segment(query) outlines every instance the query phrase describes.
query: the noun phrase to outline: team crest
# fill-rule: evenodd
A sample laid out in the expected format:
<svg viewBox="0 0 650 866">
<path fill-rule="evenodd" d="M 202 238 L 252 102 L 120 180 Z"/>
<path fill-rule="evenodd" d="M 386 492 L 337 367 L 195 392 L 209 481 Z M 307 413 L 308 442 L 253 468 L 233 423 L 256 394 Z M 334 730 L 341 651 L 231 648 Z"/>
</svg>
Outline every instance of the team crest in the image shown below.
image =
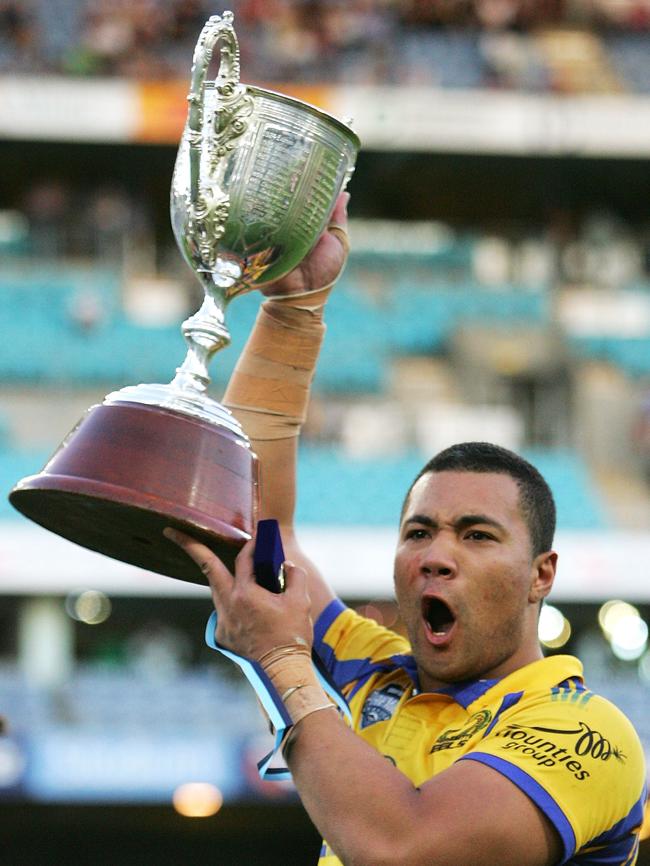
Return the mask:
<svg viewBox="0 0 650 866">
<path fill-rule="evenodd" d="M 391 684 L 381 689 L 374 690 L 368 697 L 365 702 L 362 710 L 361 723 L 361 729 L 381 721 L 385 721 L 391 718 L 404 692 L 404 687 L 397 684 Z"/>
<path fill-rule="evenodd" d="M 490 710 L 484 709 L 472 715 L 464 728 L 458 729 L 450 729 L 442 733 L 430 750 L 431 753 L 442 750 L 451 749 L 455 749 L 464 747 L 472 737 L 482 729 L 487 727 L 492 717 Z"/>
</svg>

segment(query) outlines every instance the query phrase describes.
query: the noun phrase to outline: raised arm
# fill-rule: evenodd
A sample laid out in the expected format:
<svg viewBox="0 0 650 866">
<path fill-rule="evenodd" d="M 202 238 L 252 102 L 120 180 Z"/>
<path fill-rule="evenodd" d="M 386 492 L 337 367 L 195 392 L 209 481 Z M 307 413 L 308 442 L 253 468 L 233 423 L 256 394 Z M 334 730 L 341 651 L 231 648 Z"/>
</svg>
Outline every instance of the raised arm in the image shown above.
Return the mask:
<svg viewBox="0 0 650 866">
<path fill-rule="evenodd" d="M 324 333 L 323 312 L 328 295 L 343 267 L 347 255 L 346 216 L 348 193 L 343 193 L 338 200 L 328 227 L 311 253 L 287 276 L 263 290 L 267 298 L 262 306 L 255 326 L 243 351 L 224 396 L 224 402 L 237 417 L 251 440 L 252 446 L 260 461 L 261 479 L 261 517 L 273 517 L 280 522 L 285 552 L 288 558 L 306 570 L 314 620 L 334 595 L 316 567 L 301 550 L 295 535 L 294 522 L 296 495 L 298 439 L 307 409 L 310 385 Z"/>
</svg>

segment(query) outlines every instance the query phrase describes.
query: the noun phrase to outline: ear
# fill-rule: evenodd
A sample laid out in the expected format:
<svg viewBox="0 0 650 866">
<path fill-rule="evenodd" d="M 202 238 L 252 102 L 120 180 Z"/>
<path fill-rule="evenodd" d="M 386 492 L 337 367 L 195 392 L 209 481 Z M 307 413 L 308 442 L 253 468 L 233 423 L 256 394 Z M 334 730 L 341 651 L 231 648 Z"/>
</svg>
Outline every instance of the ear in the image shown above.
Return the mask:
<svg viewBox="0 0 650 866">
<path fill-rule="evenodd" d="M 534 559 L 531 570 L 531 581 L 528 599 L 530 603 L 538 603 L 549 594 L 552 588 L 556 573 L 558 554 L 554 551 L 549 551 L 540 554 Z"/>
</svg>

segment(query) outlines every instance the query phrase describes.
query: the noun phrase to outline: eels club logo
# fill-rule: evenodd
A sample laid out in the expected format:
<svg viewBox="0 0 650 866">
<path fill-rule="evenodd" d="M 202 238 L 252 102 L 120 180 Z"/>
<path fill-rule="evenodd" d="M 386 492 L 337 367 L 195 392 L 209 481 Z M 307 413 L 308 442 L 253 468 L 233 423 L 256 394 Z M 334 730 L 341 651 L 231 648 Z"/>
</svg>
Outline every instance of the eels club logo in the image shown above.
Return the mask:
<svg viewBox="0 0 650 866">
<path fill-rule="evenodd" d="M 478 732 L 487 727 L 492 718 L 492 714 L 490 710 L 485 709 L 471 715 L 467 725 L 459 729 L 450 729 L 442 733 L 438 738 L 436 742 L 430 749 L 430 753 L 448 749 L 456 749 L 464 747 L 471 738 Z"/>
</svg>

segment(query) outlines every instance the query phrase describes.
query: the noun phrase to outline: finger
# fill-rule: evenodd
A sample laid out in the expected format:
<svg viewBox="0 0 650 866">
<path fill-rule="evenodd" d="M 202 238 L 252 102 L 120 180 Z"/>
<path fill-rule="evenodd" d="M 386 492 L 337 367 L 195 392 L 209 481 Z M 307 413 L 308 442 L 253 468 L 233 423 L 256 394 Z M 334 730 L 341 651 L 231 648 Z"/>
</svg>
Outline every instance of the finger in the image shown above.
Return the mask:
<svg viewBox="0 0 650 866">
<path fill-rule="evenodd" d="M 255 536 L 245 543 L 237 555 L 235 562 L 235 575 L 238 582 L 255 582 L 254 567 L 254 558 Z"/>
<path fill-rule="evenodd" d="M 232 590 L 233 582 L 233 577 L 219 558 L 205 545 L 188 535 L 170 527 L 163 529 L 163 535 L 184 550 L 187 554 L 198 566 L 207 579 L 210 585 L 218 595 L 225 594 Z"/>
<path fill-rule="evenodd" d="M 349 252 L 350 246 L 348 231 L 347 204 L 349 199 L 349 194 L 345 191 L 338 198 L 326 229 L 326 234 L 334 235 L 339 242 L 346 257 Z"/>
<path fill-rule="evenodd" d="M 307 573 L 305 569 L 299 566 L 294 565 L 291 561 L 286 561 L 283 565 L 285 581 L 285 594 L 293 596 L 299 595 L 303 596 L 307 594 Z"/>
<path fill-rule="evenodd" d="M 350 194 L 347 192 L 342 192 L 337 199 L 330 218 L 330 222 L 345 228 L 348 220 L 347 213 L 347 208 L 350 198 Z"/>
</svg>

